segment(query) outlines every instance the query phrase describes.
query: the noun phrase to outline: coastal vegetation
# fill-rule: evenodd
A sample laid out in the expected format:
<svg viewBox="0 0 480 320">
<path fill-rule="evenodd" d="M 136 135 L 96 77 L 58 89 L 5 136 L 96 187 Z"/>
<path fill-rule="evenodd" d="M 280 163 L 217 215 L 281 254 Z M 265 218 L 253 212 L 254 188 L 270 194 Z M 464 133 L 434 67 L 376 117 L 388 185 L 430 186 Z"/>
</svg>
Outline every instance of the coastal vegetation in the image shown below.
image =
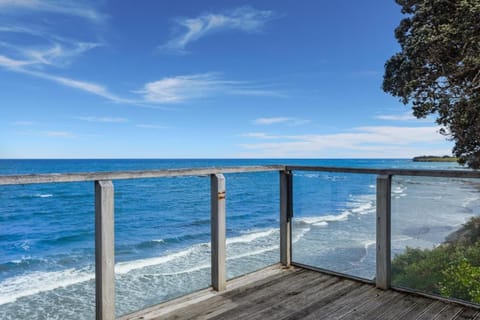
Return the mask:
<svg viewBox="0 0 480 320">
<path fill-rule="evenodd" d="M 411 288 L 434 294 L 456 298 L 480 304 L 480 217 L 474 217 L 458 230 L 450 234 L 442 244 L 432 249 L 419 249 L 407 247 L 406 251 L 402 254 L 395 256 L 392 262 L 392 285 Z"/>
<path fill-rule="evenodd" d="M 446 156 L 433 156 L 429 155 L 427 156 L 418 156 L 413 158 L 412 160 L 415 162 L 457 162 L 458 160 L 458 158 L 445 155 Z"/>
<path fill-rule="evenodd" d="M 480 2 L 476 0 L 395 0 L 401 7 L 401 12 L 406 16 L 395 30 L 395 36 L 402 49 L 386 62 L 383 84 L 383 90 L 399 98 L 405 104 L 412 103 L 413 115 L 420 119 L 432 114 L 437 115 L 436 122 L 443 128 L 439 131 L 454 142 L 453 154 L 458 158 L 458 162 L 473 168 L 480 168 Z"/>
</svg>

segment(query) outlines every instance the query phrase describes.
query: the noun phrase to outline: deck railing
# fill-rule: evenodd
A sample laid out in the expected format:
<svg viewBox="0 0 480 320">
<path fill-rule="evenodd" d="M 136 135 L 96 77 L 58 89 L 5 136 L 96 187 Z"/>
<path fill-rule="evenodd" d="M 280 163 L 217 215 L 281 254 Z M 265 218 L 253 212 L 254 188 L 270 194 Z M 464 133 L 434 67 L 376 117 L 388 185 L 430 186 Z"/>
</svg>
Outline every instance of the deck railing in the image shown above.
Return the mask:
<svg viewBox="0 0 480 320">
<path fill-rule="evenodd" d="M 315 171 L 366 174 L 377 174 L 376 191 L 376 272 L 375 283 L 378 288 L 385 289 L 390 288 L 391 269 L 391 189 L 392 175 L 458 178 L 480 178 L 480 172 L 464 170 L 424 170 L 402 169 L 380 169 L 275 165 L 265 166 L 206 168 L 138 171 L 102 172 L 90 173 L 41 174 L 0 176 L 0 185 L 13 185 L 94 181 L 95 199 L 95 274 L 96 296 L 96 320 L 115 320 L 114 221 L 114 180 L 191 176 L 210 176 L 211 182 L 211 282 L 214 290 L 220 291 L 226 289 L 226 183 L 224 174 L 278 171 L 280 175 L 280 263 L 286 266 L 292 265 L 292 228 L 291 221 L 293 214 L 293 171 Z"/>
</svg>

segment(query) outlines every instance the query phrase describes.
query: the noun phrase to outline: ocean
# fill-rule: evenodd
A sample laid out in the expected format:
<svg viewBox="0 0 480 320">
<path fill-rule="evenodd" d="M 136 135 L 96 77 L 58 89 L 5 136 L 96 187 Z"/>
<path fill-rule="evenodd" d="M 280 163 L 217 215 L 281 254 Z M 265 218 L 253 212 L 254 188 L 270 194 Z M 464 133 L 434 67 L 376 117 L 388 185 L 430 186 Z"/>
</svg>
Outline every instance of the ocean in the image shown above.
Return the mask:
<svg viewBox="0 0 480 320">
<path fill-rule="evenodd" d="M 0 186 L 0 319 L 93 319 L 95 312 L 94 265 L 94 203 L 93 182 Z M 122 315 L 210 286 L 210 182 L 209 177 L 189 177 L 124 180 L 115 181 L 116 316 Z M 373 279 L 375 271 L 375 175 L 294 171 L 293 261 L 367 279 Z M 400 253 L 407 247 L 433 248 L 473 216 L 480 214 L 480 180 L 413 177 L 394 177 L 392 185 L 392 255 Z M 233 278 L 279 262 L 279 174 L 275 172 L 226 174 L 227 204 L 227 278 Z M 463 169 L 454 163 L 420 163 L 405 159 L 389 160 L 374 159 L 302 160 L 285 159 L 239 160 L 201 160 L 181 159 L 161 160 L 129 159 L 125 160 L 0 160 L 0 175 L 19 174 L 108 171 L 279 164 L 382 168 Z"/>
</svg>

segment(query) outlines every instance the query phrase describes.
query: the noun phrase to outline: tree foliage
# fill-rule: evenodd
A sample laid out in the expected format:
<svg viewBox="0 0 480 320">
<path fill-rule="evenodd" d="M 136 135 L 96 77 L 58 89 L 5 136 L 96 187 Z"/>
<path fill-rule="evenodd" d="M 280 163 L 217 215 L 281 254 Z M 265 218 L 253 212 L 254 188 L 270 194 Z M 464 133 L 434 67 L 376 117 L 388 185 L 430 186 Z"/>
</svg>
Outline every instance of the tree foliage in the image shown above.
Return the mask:
<svg viewBox="0 0 480 320">
<path fill-rule="evenodd" d="M 448 237 L 446 242 L 432 249 L 421 249 L 407 248 L 403 254 L 395 256 L 392 263 L 392 284 L 415 289 L 434 294 L 457 298 L 476 303 L 480 303 L 480 217 L 473 218 L 459 230 Z"/>
<path fill-rule="evenodd" d="M 466 164 L 473 168 L 480 168 L 480 0 L 395 0 L 402 7 L 401 11 L 406 16 L 395 30 L 395 36 L 401 47 L 401 51 L 393 56 L 386 62 L 383 86 L 384 91 L 398 97 L 405 104 L 411 103 L 414 115 L 419 119 L 431 114 L 437 114 L 437 123 L 443 126 L 441 133 L 455 141 L 453 152 L 462 164 Z"/>
</svg>

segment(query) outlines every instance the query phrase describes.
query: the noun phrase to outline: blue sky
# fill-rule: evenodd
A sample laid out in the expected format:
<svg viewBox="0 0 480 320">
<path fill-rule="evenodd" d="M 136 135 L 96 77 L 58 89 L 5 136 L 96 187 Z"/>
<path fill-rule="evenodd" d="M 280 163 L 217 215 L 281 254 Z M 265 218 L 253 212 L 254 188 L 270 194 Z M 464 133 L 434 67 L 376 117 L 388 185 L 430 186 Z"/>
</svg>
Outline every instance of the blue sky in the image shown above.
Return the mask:
<svg viewBox="0 0 480 320">
<path fill-rule="evenodd" d="M 1 81 L 0 158 L 271 158 L 394 158 L 428 154 L 450 154 L 452 144 L 439 134 L 433 119 L 414 120 L 409 108 L 381 90 L 384 62 L 399 49 L 392 32 L 402 17 L 394 0 L 284 1 L 134 1 L 0 0 L 0 77 Z"/>
</svg>

